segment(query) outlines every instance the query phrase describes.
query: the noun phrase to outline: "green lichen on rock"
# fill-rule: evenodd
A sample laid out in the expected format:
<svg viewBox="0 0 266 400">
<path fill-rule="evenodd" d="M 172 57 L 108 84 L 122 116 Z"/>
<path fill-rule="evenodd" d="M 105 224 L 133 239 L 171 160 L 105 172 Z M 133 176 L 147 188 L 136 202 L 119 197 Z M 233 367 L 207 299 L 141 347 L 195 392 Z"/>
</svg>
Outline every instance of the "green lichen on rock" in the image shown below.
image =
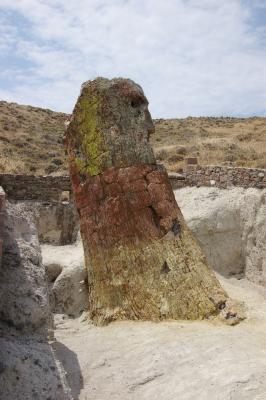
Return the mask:
<svg viewBox="0 0 266 400">
<path fill-rule="evenodd" d="M 101 173 L 102 171 L 103 154 L 106 152 L 105 147 L 104 138 L 101 131 L 100 120 L 97 115 L 100 111 L 101 103 L 101 98 L 96 94 L 87 92 L 89 90 L 84 90 L 78 101 L 75 111 L 75 117 L 74 124 L 79 127 L 75 131 L 79 144 L 79 152 L 75 159 L 75 163 L 81 173 L 86 173 L 92 176 Z"/>
<path fill-rule="evenodd" d="M 152 148 L 148 144 L 149 134 L 155 130 L 148 109 L 148 102 L 141 88 L 129 80 L 97 78 L 96 80 L 85 82 L 82 86 L 81 92 L 72 115 L 72 119 L 66 133 L 66 138 L 71 140 L 67 146 L 71 160 L 81 174 L 97 175 L 107 168 L 112 167 L 125 167 L 141 163 L 156 163 Z"/>
</svg>

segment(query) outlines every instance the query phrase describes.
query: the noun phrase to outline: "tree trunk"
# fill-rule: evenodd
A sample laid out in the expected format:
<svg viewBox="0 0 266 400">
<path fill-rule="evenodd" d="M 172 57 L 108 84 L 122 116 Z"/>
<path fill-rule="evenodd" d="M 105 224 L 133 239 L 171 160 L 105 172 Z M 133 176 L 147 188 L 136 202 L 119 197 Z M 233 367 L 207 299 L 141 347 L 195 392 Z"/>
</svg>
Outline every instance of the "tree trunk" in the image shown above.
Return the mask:
<svg viewBox="0 0 266 400">
<path fill-rule="evenodd" d="M 157 165 L 148 138 L 153 129 L 152 121 L 147 107 L 148 103 L 141 88 L 130 80 L 120 79 L 110 80 L 99 78 L 84 84 L 67 131 L 65 143 L 69 158 L 70 172 L 75 199 L 79 215 L 89 284 L 89 306 L 90 316 L 95 324 L 100 325 L 119 319 L 150 320 L 175 319 L 200 319 L 217 314 L 226 306 L 227 297 L 209 266 L 199 246 L 186 224 L 176 201 L 166 172 L 162 166 Z"/>
</svg>

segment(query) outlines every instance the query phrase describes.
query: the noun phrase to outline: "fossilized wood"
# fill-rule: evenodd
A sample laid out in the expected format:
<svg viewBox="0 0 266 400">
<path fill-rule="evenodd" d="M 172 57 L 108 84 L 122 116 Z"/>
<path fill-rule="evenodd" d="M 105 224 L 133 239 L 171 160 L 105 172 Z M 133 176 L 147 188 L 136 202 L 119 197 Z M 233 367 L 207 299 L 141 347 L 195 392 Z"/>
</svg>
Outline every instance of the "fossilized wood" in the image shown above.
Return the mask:
<svg viewBox="0 0 266 400">
<path fill-rule="evenodd" d="M 137 319 L 150 320 L 173 319 L 201 319 L 217 313 L 226 305 L 227 297 L 209 266 L 198 244 L 186 225 L 176 201 L 166 172 L 161 166 L 157 165 L 148 139 L 153 129 L 152 121 L 148 109 L 148 103 L 141 88 L 130 80 L 120 79 L 110 80 L 99 78 L 84 84 L 66 134 L 66 147 L 69 158 L 70 172 L 76 204 L 80 218 L 82 236 L 90 290 L 89 297 L 90 315 L 95 324 L 103 324 L 115 319 Z"/>
</svg>

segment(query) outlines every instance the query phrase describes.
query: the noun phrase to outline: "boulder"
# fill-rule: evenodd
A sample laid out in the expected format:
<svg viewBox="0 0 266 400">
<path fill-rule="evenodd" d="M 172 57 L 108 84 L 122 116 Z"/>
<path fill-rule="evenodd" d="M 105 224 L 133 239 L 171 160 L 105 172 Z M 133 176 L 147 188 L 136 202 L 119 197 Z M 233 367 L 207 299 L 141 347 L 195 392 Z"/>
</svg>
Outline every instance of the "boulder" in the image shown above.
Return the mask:
<svg viewBox="0 0 266 400">
<path fill-rule="evenodd" d="M 3 243 L 3 252 L 2 265 L 0 269 L 0 375 L 1 399 L 8 400 L 32 399 L 41 400 L 45 399 L 74 400 L 71 391 L 65 379 L 65 372 L 62 366 L 56 358 L 48 339 L 52 337 L 51 333 L 52 325 L 52 316 L 49 304 L 48 286 L 44 267 L 43 267 L 37 231 L 33 215 L 24 204 L 12 204 L 7 201 L 4 216 Z"/>
<path fill-rule="evenodd" d="M 87 309 L 88 298 L 87 279 L 87 272 L 84 265 L 84 256 L 82 244 L 80 238 L 79 238 L 75 244 L 71 245 L 62 246 L 42 245 L 42 253 L 43 261 L 49 281 L 50 296 L 53 312 L 58 313 L 64 313 L 70 316 L 75 317 L 81 314 L 81 312 Z"/>
<path fill-rule="evenodd" d="M 175 196 L 180 206 L 186 220 L 190 228 L 194 233 L 198 240 L 211 266 L 218 272 L 226 277 L 234 275 L 239 277 L 246 276 L 249 280 L 266 286 L 266 190 L 251 188 L 247 189 L 237 188 L 223 189 L 202 187 L 200 188 L 185 188 L 175 191 Z"/>
<path fill-rule="evenodd" d="M 56 358 L 56 356 L 50 343 L 35 335 L 24 335 L 18 334 L 15 330 L 0 323 L 0 379 L 1 391 L 0 398 L 4 400 L 30 400 L 34 399 L 39 400 L 49 399 L 64 400 L 74 400 L 69 386 L 65 378 L 66 373 L 62 365 Z"/>
<path fill-rule="evenodd" d="M 15 204 L 6 202 L 6 209 L 4 217 L 3 250 L 3 254 L 0 281 L 0 316 L 1 320 L 18 329 L 22 332 L 46 332 L 50 324 L 50 313 L 47 282 L 44 268 L 42 264 L 41 251 L 38 239 L 38 235 L 33 215 L 25 208 L 23 204 Z"/>
</svg>

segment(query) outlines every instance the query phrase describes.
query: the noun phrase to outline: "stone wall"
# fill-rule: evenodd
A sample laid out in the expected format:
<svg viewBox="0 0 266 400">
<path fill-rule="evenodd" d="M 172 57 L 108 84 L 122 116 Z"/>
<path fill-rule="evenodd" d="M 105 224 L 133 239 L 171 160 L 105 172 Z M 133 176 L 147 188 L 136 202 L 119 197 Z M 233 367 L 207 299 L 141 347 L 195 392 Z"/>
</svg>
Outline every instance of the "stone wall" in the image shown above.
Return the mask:
<svg viewBox="0 0 266 400">
<path fill-rule="evenodd" d="M 22 175 L 4 174 L 0 174 L 0 186 L 2 186 L 6 193 L 9 199 L 16 200 L 28 200 L 51 201 L 59 201 L 61 198 L 63 192 L 70 191 L 71 188 L 69 176 L 44 176 Z"/>
<path fill-rule="evenodd" d="M 262 189 L 266 188 L 266 169 L 242 168 L 219 166 L 198 166 L 187 171 L 183 175 L 175 174 L 170 174 L 170 178 L 174 189 L 175 189 L 187 186 L 213 186 L 221 188 L 226 188 L 232 186 L 237 186 L 247 188 L 255 188 Z"/>
<path fill-rule="evenodd" d="M 0 185 L 0 268 L 1 266 L 2 257 L 3 245 L 3 237 L 4 219 L 5 199 L 5 193 L 2 187 Z"/>
<path fill-rule="evenodd" d="M 261 189 L 266 188 L 266 169 L 242 168 L 219 166 L 198 166 L 181 174 L 170 172 L 168 175 L 173 188 L 176 189 L 187 186 L 214 186 L 224 188 L 231 186 L 238 186 L 246 188 L 253 187 Z M 18 200 L 57 201 L 63 200 L 62 196 L 65 197 L 67 192 L 71 193 L 71 185 L 69 176 L 44 176 L 0 174 L 0 186 L 2 186 L 9 199 Z"/>
</svg>

